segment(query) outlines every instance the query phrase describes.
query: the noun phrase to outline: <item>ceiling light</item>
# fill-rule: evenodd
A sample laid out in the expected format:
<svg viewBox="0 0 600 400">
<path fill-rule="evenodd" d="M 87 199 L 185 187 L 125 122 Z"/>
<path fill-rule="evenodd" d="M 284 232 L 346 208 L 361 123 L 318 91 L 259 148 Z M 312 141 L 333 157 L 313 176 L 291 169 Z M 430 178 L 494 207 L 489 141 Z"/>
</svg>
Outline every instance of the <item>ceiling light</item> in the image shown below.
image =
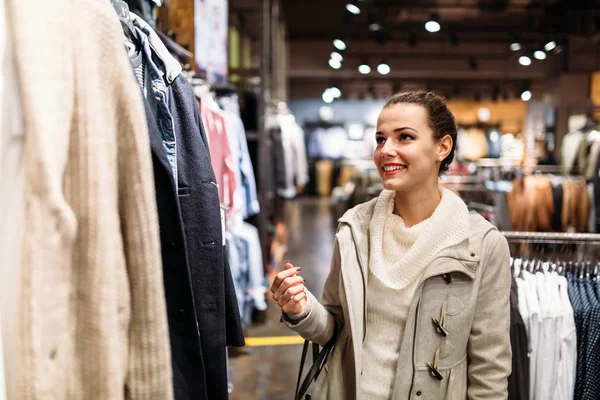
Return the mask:
<svg viewBox="0 0 600 400">
<path fill-rule="evenodd" d="M 346 9 L 351 13 L 355 15 L 361 14 L 360 13 L 360 8 L 354 4 L 350 3 L 349 2 L 346 6 Z"/>
<path fill-rule="evenodd" d="M 521 44 L 518 42 L 516 41 L 510 44 L 510 50 L 515 52 L 521 50 Z"/>
<path fill-rule="evenodd" d="M 341 62 L 343 61 L 343 57 L 340 53 L 336 52 L 332 52 L 330 56 L 331 59 L 334 60 Z"/>
<path fill-rule="evenodd" d="M 431 14 L 429 21 L 427 21 L 425 25 L 425 29 L 429 32 L 434 33 L 439 32 L 441 28 L 441 26 L 439 22 L 439 17 L 438 15 L 434 13 L 435 14 Z"/>
<path fill-rule="evenodd" d="M 332 58 L 332 59 L 329 60 L 329 64 L 331 68 L 336 69 L 336 70 L 341 68 L 342 65 L 340 61 Z"/>
<path fill-rule="evenodd" d="M 533 63 L 532 62 L 531 58 L 527 55 L 521 55 L 519 59 L 519 63 L 524 66 L 529 66 Z"/>
<path fill-rule="evenodd" d="M 336 86 L 335 86 L 328 88 L 326 91 L 330 93 L 333 97 L 337 99 L 337 98 L 341 97 L 342 93 L 340 89 Z"/>
<path fill-rule="evenodd" d="M 547 57 L 545 52 L 541 50 L 536 50 L 534 53 L 534 57 L 538 60 L 545 60 L 546 58 Z"/>
<path fill-rule="evenodd" d="M 326 90 L 323 94 L 322 97 L 323 101 L 328 104 L 332 103 L 335 99 L 333 95 L 330 91 Z"/>
<path fill-rule="evenodd" d="M 358 70 L 361 74 L 365 75 L 371 73 L 371 69 L 367 62 L 365 61 L 359 65 Z"/>
<path fill-rule="evenodd" d="M 544 45 L 544 49 L 547 51 L 552 51 L 555 47 L 556 49 L 557 45 L 556 41 L 552 40 L 550 40 Z"/>
<path fill-rule="evenodd" d="M 532 92 L 529 90 L 524 90 L 521 95 L 521 99 L 526 102 L 529 101 L 532 97 Z"/>
<path fill-rule="evenodd" d="M 391 71 L 391 69 L 388 63 L 384 60 L 378 65 L 377 70 L 381 75 L 386 75 L 390 73 Z"/>
<path fill-rule="evenodd" d="M 370 66 L 363 64 L 359 66 L 358 69 L 359 72 L 364 75 L 368 74 L 372 71 L 371 70 Z"/>
<path fill-rule="evenodd" d="M 369 26 L 369 30 L 372 31 L 378 31 L 382 28 L 380 24 L 376 23 L 371 23 Z"/>
<path fill-rule="evenodd" d="M 335 39 L 333 42 L 335 48 L 341 51 L 347 50 L 346 49 L 347 47 L 345 42 L 343 40 L 339 39 Z"/>
</svg>

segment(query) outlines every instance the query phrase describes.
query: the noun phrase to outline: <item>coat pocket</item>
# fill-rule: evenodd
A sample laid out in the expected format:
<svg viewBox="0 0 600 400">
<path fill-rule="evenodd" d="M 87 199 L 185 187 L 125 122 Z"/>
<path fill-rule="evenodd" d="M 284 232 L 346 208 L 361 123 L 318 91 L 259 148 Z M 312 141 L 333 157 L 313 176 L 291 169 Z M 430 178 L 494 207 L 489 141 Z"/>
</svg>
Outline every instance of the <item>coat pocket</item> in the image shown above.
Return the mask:
<svg viewBox="0 0 600 400">
<path fill-rule="evenodd" d="M 448 383 L 446 389 L 445 400 L 463 400 L 467 399 L 467 361 L 465 360 L 459 364 L 455 367 L 449 370 L 447 375 Z"/>
</svg>

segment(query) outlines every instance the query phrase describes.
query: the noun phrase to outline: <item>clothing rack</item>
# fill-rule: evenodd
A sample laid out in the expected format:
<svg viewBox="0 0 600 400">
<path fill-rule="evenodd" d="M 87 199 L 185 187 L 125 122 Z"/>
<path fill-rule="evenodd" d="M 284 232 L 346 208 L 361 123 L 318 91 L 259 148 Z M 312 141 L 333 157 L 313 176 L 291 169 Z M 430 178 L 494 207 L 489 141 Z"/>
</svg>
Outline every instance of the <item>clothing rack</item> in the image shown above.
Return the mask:
<svg viewBox="0 0 600 400">
<path fill-rule="evenodd" d="M 522 232 L 504 231 L 502 233 L 509 242 L 524 242 L 547 243 L 596 243 L 600 244 L 600 234 L 584 233 L 559 233 L 537 232 Z"/>
</svg>

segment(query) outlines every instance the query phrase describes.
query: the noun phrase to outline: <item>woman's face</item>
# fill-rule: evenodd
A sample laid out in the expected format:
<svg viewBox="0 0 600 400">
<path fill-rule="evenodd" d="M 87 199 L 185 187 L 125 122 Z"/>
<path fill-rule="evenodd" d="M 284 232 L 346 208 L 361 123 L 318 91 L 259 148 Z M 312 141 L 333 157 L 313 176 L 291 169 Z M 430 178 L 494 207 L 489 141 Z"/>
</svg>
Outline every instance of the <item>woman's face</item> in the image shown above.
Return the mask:
<svg viewBox="0 0 600 400">
<path fill-rule="evenodd" d="M 386 190 L 403 191 L 414 190 L 437 180 L 441 159 L 448 155 L 447 145 L 434 139 L 433 131 L 428 125 L 426 108 L 417 104 L 401 103 L 383 109 L 378 117 L 376 137 L 377 145 L 374 155 L 374 160 Z"/>
</svg>

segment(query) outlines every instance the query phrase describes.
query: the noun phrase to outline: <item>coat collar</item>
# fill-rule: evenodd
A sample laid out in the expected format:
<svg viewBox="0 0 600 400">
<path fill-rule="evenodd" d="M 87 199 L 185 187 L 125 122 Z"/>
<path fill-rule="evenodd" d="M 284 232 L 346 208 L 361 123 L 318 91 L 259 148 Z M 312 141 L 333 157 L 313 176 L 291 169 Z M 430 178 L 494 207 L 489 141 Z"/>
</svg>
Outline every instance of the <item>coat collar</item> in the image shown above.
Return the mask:
<svg viewBox="0 0 600 400">
<path fill-rule="evenodd" d="M 158 57 L 164 66 L 166 82 L 168 85 L 172 84 L 177 77 L 181 74 L 182 68 L 178 61 L 172 56 L 156 32 L 140 17 L 133 13 L 130 13 L 134 26 L 140 29 L 147 37 L 154 54 Z"/>
<path fill-rule="evenodd" d="M 494 227 L 477 213 L 471 213 L 469 217 L 469 238 L 455 245 L 442 249 L 435 257 L 423 276 L 422 281 L 437 275 L 453 272 L 463 273 L 471 279 L 475 278 L 476 269 L 480 258 L 480 248 L 483 235 Z M 341 224 L 346 224 L 351 228 L 352 234 L 361 263 L 363 277 L 366 283 L 368 272 L 369 248 L 369 225 L 375 209 L 377 198 L 357 206 L 347 212 L 337 221 Z M 447 260 L 456 260 L 458 263 L 448 263 Z"/>
</svg>

